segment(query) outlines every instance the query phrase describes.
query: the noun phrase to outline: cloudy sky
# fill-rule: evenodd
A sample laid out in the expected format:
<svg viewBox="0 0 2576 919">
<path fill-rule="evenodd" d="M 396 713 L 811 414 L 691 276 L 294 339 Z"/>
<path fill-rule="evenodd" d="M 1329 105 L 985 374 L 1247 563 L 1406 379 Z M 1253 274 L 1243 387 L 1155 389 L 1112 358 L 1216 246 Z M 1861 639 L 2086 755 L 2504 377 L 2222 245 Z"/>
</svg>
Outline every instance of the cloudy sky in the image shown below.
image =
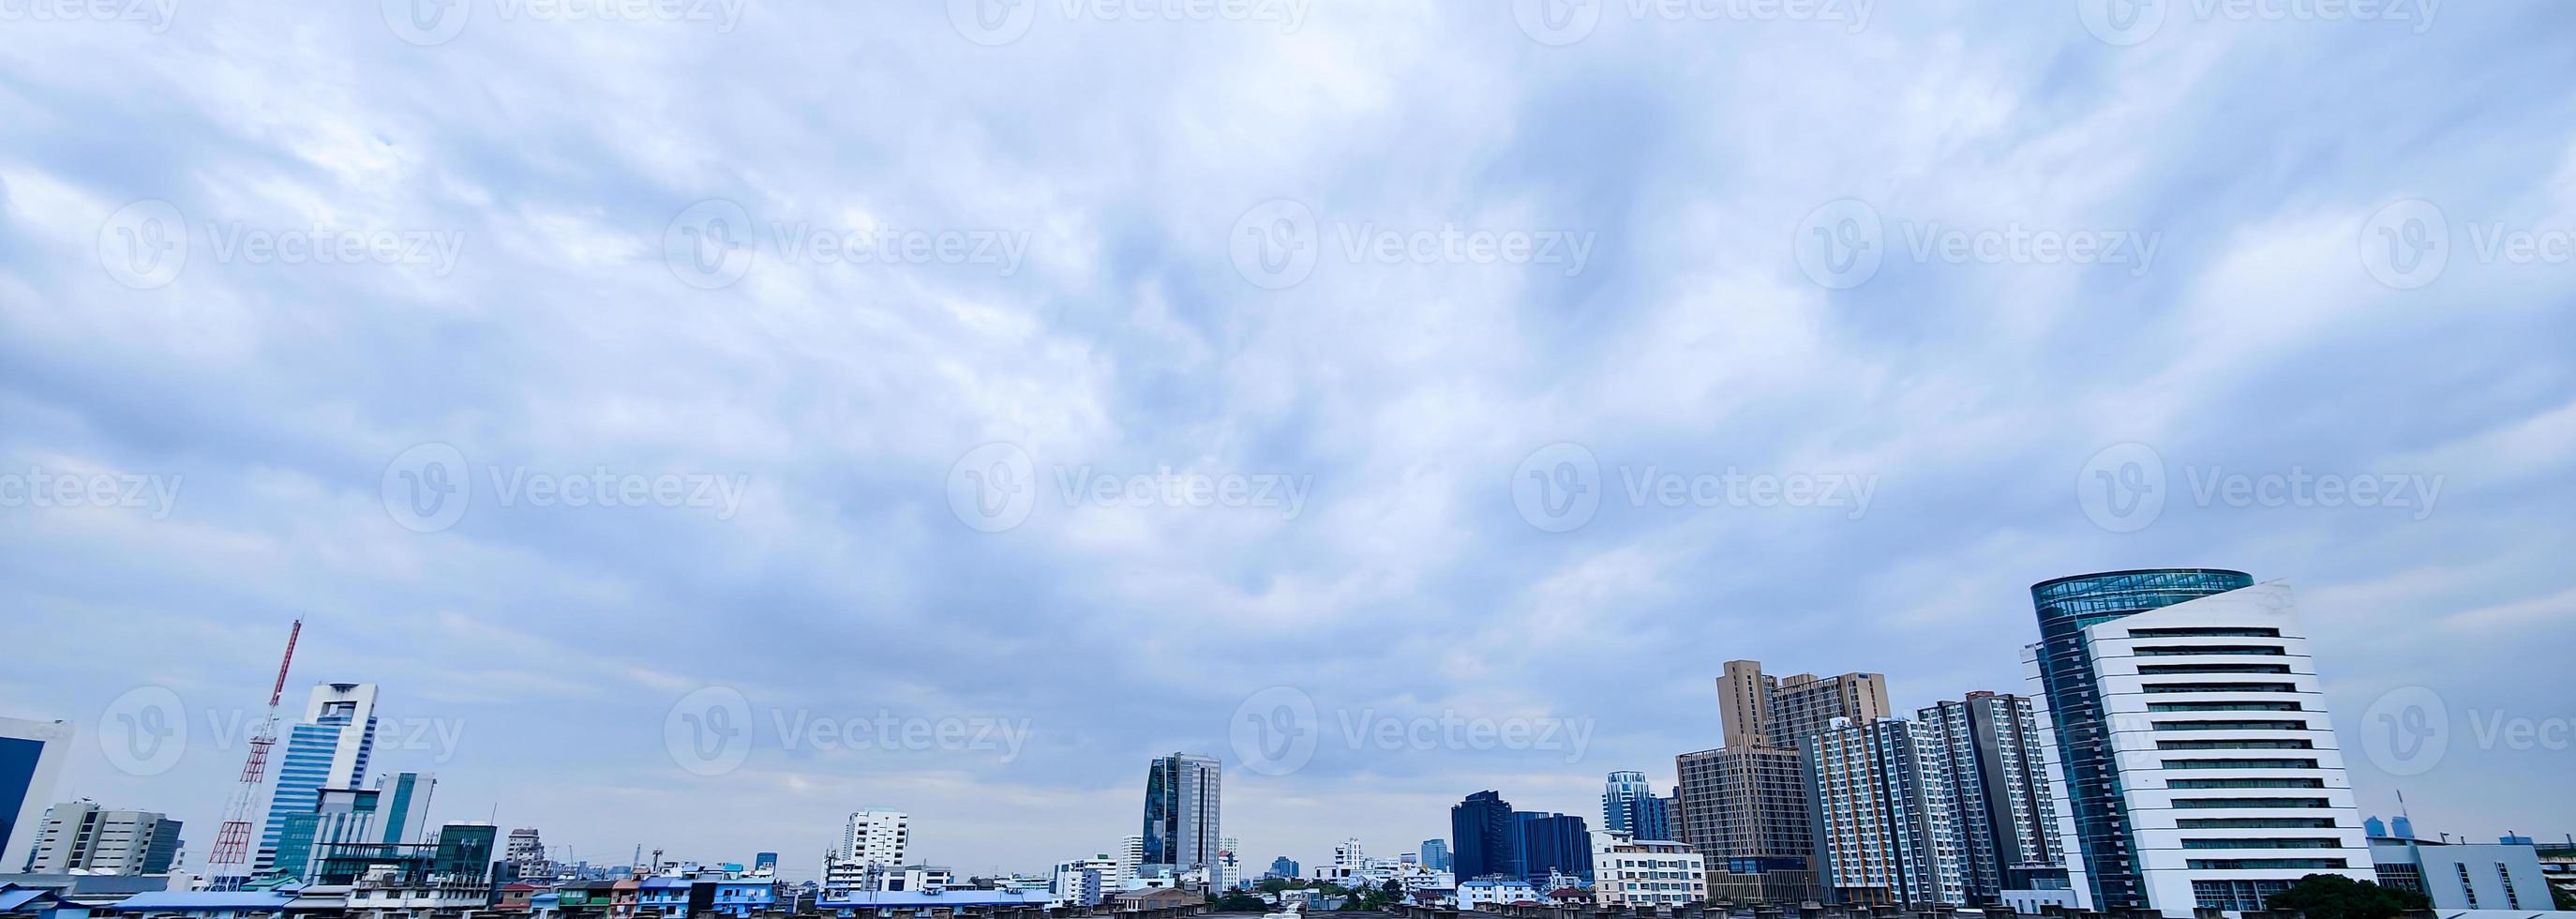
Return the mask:
<svg viewBox="0 0 2576 919">
<path fill-rule="evenodd" d="M 288 707 L 316 680 L 382 685 L 381 767 L 437 774 L 436 817 L 536 827 L 575 858 L 623 861 L 636 845 L 709 861 L 774 849 L 802 877 L 857 807 L 912 812 L 918 857 L 964 870 L 1036 870 L 1136 833 L 1146 759 L 1184 749 L 1228 762 L 1225 827 L 1257 867 L 1282 853 L 1313 864 L 1347 835 L 1388 853 L 1446 833 L 1448 803 L 1488 787 L 1522 807 L 1593 813 L 1603 772 L 1639 768 L 1669 785 L 1673 754 L 1716 746 L 1719 663 L 1757 657 L 1777 672 L 1883 671 L 1903 709 L 1979 689 L 2020 690 L 2035 580 L 2161 564 L 2234 567 L 2297 589 L 2365 810 L 2405 795 L 2426 832 L 2571 831 L 2576 433 L 2576 8 L 2556 2 L 2308 4 L 1575 2 L 913 3 L 479 1 L 297 4 L 0 0 L 0 634 L 0 715 L 72 721 L 80 730 L 56 795 L 172 812 L 206 851 L 291 620 L 305 621 Z"/>
</svg>

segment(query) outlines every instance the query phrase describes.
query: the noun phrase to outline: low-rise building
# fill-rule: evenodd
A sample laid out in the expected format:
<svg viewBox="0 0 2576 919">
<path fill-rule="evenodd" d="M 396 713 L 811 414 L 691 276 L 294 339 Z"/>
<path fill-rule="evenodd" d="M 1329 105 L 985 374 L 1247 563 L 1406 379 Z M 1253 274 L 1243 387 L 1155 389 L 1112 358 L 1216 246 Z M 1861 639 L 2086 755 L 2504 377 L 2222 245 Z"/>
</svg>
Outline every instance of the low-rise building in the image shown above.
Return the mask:
<svg viewBox="0 0 2576 919">
<path fill-rule="evenodd" d="M 2487 910 L 2546 911 L 2555 909 L 2551 888 L 2542 869 L 2535 846 L 2525 843 L 2452 843 L 2385 837 L 2370 839 L 2370 850 L 2378 882 L 2383 886 L 2413 891 L 2427 896 L 2435 910 Z"/>
<path fill-rule="evenodd" d="M 1644 907 L 1679 906 L 1707 901 L 1705 857 L 1689 844 L 1672 841 L 1628 839 L 1623 833 L 1598 835 L 1593 859 L 1595 900 L 1605 907 Z"/>
<path fill-rule="evenodd" d="M 1458 883 L 1456 899 L 1460 910 L 1478 910 L 1520 903 L 1540 903 L 1541 894 L 1524 879 L 1505 876 L 1488 876 Z"/>
</svg>

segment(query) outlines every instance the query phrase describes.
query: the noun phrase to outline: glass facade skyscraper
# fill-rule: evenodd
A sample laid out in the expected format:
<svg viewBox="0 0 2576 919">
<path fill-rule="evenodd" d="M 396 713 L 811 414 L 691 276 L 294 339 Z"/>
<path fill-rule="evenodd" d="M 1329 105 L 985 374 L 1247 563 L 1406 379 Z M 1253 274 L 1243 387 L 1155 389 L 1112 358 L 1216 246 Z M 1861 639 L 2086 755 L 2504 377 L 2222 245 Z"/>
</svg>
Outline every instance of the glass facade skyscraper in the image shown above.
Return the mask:
<svg viewBox="0 0 2576 919">
<path fill-rule="evenodd" d="M 1149 769 L 1144 812 L 1142 866 L 1170 869 L 1175 874 L 1197 867 L 1216 865 L 1221 848 L 1221 764 L 1214 758 L 1177 753 L 1155 759 Z"/>
<path fill-rule="evenodd" d="M 1669 802 L 1655 793 L 1652 785 L 1640 771 L 1617 771 L 1607 775 L 1602 801 L 1602 828 L 1605 833 L 1626 833 L 1635 841 L 1679 841 L 1671 824 Z"/>
<path fill-rule="evenodd" d="M 291 727 L 281 746 L 283 753 L 276 763 L 277 778 L 267 810 L 266 822 L 253 873 L 265 876 L 280 870 L 279 848 L 286 840 L 289 820 L 315 813 L 322 788 L 358 789 L 362 784 L 372 755 L 377 723 L 375 712 L 376 687 L 369 684 L 336 683 L 313 687 L 305 720 Z M 301 865 L 288 865 L 290 871 L 301 870 Z"/>
<path fill-rule="evenodd" d="M 2097 908 L 2141 907 L 2145 905 L 2126 813 L 2109 744 L 2109 733 L 2083 629 L 2138 613 L 2252 586 L 2251 574 L 2223 569 L 2176 568 L 2109 572 L 2047 580 L 2031 587 L 2042 639 L 2036 659 L 2068 785 L 2068 802 Z"/>
<path fill-rule="evenodd" d="M 1493 875 L 1519 876 L 1518 836 L 1515 830 L 1512 806 L 1495 791 L 1488 790 L 1471 794 L 1452 808 L 1452 829 L 1451 846 L 1455 877 L 1460 883 Z"/>
</svg>

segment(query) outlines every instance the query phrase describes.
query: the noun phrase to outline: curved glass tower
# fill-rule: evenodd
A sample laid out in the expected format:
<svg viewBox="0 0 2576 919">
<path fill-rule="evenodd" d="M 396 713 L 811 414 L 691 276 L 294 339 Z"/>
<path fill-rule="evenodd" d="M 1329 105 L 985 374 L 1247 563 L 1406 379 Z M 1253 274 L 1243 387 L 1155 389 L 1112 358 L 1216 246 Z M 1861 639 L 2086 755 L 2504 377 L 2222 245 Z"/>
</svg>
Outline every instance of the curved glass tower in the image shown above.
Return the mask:
<svg viewBox="0 0 2576 919">
<path fill-rule="evenodd" d="M 2030 588 L 2042 635 L 2036 659 L 2068 787 L 2067 799 L 2097 909 L 2147 906 L 2128 817 L 2110 745 L 2110 734 L 2084 629 L 2102 623 L 2254 585 L 2253 577 L 2245 572 L 2197 567 L 2106 572 L 2047 580 Z"/>
</svg>

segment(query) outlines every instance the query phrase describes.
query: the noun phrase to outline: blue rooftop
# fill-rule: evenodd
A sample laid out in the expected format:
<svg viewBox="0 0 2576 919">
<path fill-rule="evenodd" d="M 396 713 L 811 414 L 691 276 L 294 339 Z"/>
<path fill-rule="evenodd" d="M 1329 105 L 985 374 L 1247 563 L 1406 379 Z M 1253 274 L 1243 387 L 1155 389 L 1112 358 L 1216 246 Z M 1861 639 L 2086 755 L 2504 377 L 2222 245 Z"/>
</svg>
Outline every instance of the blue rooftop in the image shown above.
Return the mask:
<svg viewBox="0 0 2576 919">
<path fill-rule="evenodd" d="M 140 893 L 107 907 L 111 911 L 281 910 L 296 898 L 293 893 L 282 891 L 155 891 Z"/>
</svg>

